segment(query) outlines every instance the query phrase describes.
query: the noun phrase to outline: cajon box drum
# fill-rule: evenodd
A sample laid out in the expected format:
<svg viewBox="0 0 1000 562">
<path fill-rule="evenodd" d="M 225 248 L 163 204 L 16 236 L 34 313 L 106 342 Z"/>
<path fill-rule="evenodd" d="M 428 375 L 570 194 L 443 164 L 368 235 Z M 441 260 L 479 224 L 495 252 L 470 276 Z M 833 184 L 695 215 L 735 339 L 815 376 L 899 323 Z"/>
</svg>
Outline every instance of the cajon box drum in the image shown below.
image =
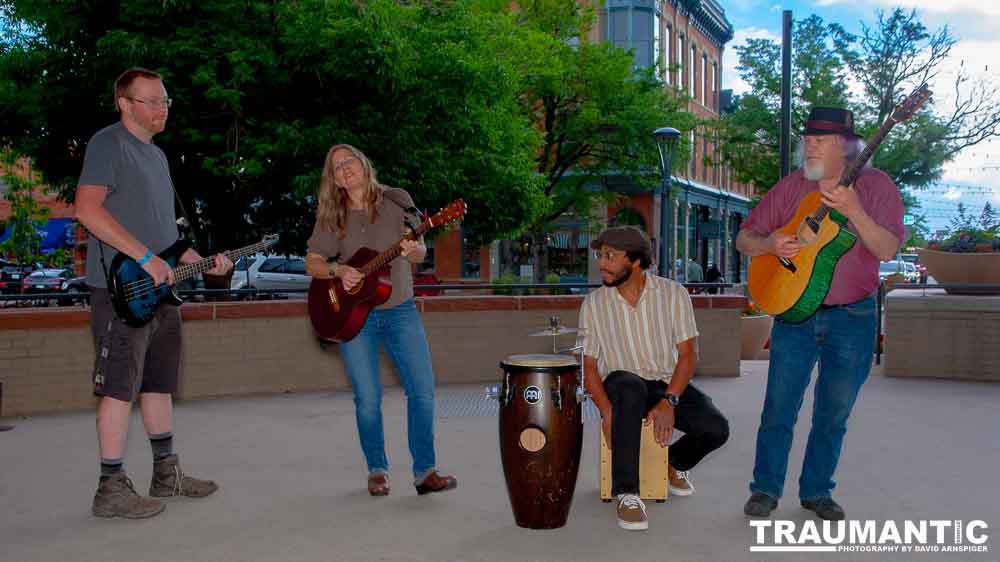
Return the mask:
<svg viewBox="0 0 1000 562">
<path fill-rule="evenodd" d="M 668 475 L 668 453 L 669 447 L 662 447 L 656 443 L 652 423 L 648 420 L 643 420 L 641 436 L 639 476 L 639 495 L 642 500 L 651 499 L 661 503 L 667 499 L 669 486 Z M 607 446 L 600 424 L 598 424 L 598 431 L 600 443 L 599 469 L 600 473 L 600 496 L 603 501 L 608 502 L 612 499 L 611 491 L 612 485 L 612 458 L 611 451 Z"/>
</svg>

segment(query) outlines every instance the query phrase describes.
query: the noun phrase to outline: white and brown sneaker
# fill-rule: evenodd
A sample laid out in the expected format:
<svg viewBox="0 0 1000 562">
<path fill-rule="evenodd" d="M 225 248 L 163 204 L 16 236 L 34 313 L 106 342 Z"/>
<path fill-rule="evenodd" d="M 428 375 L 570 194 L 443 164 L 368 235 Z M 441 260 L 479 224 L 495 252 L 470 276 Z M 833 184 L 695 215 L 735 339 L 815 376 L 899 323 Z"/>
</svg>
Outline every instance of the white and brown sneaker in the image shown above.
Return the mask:
<svg viewBox="0 0 1000 562">
<path fill-rule="evenodd" d="M 648 521 L 645 506 L 641 499 L 636 494 L 618 494 L 617 519 L 618 526 L 623 529 L 633 531 L 648 530 Z"/>
<path fill-rule="evenodd" d="M 668 471 L 669 489 L 670 493 L 680 496 L 689 496 L 695 493 L 695 489 L 689 478 L 689 471 L 678 471 L 668 464 Z"/>
</svg>

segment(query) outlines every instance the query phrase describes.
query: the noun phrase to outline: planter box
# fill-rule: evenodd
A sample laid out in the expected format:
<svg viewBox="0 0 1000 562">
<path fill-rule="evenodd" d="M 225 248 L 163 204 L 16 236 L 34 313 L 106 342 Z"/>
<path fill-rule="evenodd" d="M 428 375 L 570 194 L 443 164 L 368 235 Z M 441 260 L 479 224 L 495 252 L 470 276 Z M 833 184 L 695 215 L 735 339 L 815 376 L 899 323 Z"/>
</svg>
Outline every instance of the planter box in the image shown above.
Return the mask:
<svg viewBox="0 0 1000 562">
<path fill-rule="evenodd" d="M 921 263 L 927 268 L 928 274 L 941 284 L 1000 284 L 1000 253 L 971 253 L 947 252 L 923 249 L 917 249 Z M 1000 294 L 1000 289 L 945 289 L 950 294 L 980 294 L 995 295 Z"/>
<path fill-rule="evenodd" d="M 760 316 L 742 316 L 740 324 L 740 344 L 741 348 L 740 355 L 740 360 L 749 360 L 762 359 L 765 352 L 763 347 L 769 337 L 773 323 L 773 317 L 768 315 Z"/>
</svg>

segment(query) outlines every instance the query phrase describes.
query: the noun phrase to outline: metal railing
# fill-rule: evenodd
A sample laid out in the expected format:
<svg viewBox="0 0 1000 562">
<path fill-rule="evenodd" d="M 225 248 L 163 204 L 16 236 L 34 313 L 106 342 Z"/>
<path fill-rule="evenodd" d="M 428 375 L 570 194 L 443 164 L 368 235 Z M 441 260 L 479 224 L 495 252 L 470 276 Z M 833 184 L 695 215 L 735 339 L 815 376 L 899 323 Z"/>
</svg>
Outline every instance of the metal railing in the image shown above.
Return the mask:
<svg viewBox="0 0 1000 562">
<path fill-rule="evenodd" d="M 600 283 L 519 283 L 513 284 L 491 283 L 461 284 L 422 284 L 413 286 L 417 291 L 432 290 L 446 291 L 487 290 L 531 291 L 536 290 L 565 290 L 571 294 L 573 289 L 586 290 L 602 287 Z M 234 297 L 238 300 L 259 300 L 284 297 L 291 295 L 305 295 L 309 289 L 197 289 L 176 291 L 185 300 L 190 300 L 195 297 Z M 0 302 L 38 302 L 59 301 L 77 304 L 88 301 L 90 294 L 87 290 L 79 292 L 50 292 L 0 295 Z M 684 287 L 697 293 L 713 289 L 723 290 L 741 285 L 730 283 L 684 283 Z"/>
</svg>

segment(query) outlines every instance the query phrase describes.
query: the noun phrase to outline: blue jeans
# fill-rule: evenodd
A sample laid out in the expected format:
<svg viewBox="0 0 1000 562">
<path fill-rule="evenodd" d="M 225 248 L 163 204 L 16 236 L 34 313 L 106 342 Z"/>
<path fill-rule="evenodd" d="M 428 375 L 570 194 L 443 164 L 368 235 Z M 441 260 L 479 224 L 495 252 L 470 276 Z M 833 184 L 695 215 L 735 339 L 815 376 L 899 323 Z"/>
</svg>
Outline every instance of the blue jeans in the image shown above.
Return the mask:
<svg viewBox="0 0 1000 562">
<path fill-rule="evenodd" d="M 392 308 L 373 310 L 360 333 L 354 339 L 340 345 L 341 355 L 352 383 L 360 443 L 367 462 L 369 472 L 388 471 L 389 466 L 385 450 L 383 424 L 381 408 L 382 388 L 379 378 L 379 344 L 381 343 L 392 360 L 405 390 L 407 401 L 408 444 L 413 461 L 414 477 L 420 477 L 435 467 L 434 434 L 434 377 L 428 345 L 421 318 L 412 299 Z"/>
<path fill-rule="evenodd" d="M 789 324 L 776 318 L 771 335 L 771 352 L 765 400 L 757 436 L 755 465 L 750 490 L 779 498 L 782 494 L 795 425 L 814 366 L 819 362 L 819 374 L 815 385 L 812 421 L 799 483 L 800 499 L 813 499 L 831 495 L 835 485 L 833 478 L 839 459 L 849 417 L 861 387 L 869 375 L 876 342 L 876 314 L 875 299 L 870 297 L 850 305 L 821 309 L 812 317 L 801 324 Z"/>
</svg>

